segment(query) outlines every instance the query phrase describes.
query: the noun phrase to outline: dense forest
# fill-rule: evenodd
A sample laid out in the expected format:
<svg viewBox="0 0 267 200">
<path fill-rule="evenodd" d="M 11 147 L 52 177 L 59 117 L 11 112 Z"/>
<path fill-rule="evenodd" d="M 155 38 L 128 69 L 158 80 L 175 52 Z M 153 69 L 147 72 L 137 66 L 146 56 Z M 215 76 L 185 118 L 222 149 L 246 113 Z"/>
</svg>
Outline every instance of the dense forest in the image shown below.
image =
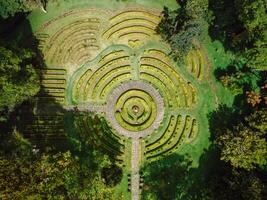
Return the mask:
<svg viewBox="0 0 267 200">
<path fill-rule="evenodd" d="M 142 199 L 173 200 L 171 199 L 222 200 L 234 199 L 241 200 L 264 200 L 267 196 L 267 82 L 267 4 L 265 0 L 176 0 L 180 7 L 174 11 L 165 7 L 162 13 L 162 19 L 156 30 L 170 46 L 172 50 L 172 56 L 175 61 L 183 63 L 184 58 L 190 50 L 195 48 L 196 41 L 214 40 L 219 40 L 223 45 L 226 54 L 231 55 L 231 62 L 227 67 L 215 66 L 213 72 L 216 78 L 234 97 L 233 106 L 219 105 L 217 110 L 209 114 L 209 124 L 211 145 L 201 157 L 198 169 L 192 168 L 190 158 L 174 154 L 165 159 L 147 164 L 142 170 L 143 188 Z M 12 37 L 12 32 L 20 22 L 24 21 L 29 13 L 36 8 L 45 11 L 47 2 L 39 0 L 0 0 L 0 140 L 0 199 L 115 199 L 113 188 L 122 180 L 122 169 L 114 163 L 110 157 L 98 149 L 98 145 L 92 145 L 86 134 L 81 131 L 75 140 L 67 141 L 68 149 L 55 146 L 42 148 L 24 137 L 20 130 L 20 121 L 22 117 L 19 111 L 22 105 L 26 105 L 34 103 L 35 96 L 42 90 L 40 83 L 40 69 L 43 64 L 43 56 L 38 50 L 38 40 L 33 36 L 32 44 L 23 47 L 18 38 Z M 74 118 L 73 126 L 76 128 L 82 114 L 72 110 Z M 99 126 L 103 126 L 102 122 L 95 124 L 94 131 L 99 131 Z"/>
</svg>

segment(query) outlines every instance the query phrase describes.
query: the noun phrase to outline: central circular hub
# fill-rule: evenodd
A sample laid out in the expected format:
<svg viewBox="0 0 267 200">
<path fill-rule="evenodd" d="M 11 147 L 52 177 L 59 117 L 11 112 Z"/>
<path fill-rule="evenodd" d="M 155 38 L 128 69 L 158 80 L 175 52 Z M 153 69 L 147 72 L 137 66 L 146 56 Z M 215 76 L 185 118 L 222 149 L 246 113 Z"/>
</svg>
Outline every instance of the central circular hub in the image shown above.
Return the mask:
<svg viewBox="0 0 267 200">
<path fill-rule="evenodd" d="M 131 89 L 122 93 L 118 98 L 115 105 L 115 117 L 119 124 L 124 128 L 131 131 L 138 131 L 143 130 L 147 128 L 152 124 L 156 117 L 157 113 L 157 107 L 153 99 L 148 92 L 138 89 Z"/>
<path fill-rule="evenodd" d="M 135 104 L 132 108 L 133 111 L 136 115 L 139 111 L 139 107 L 136 105 Z"/>
<path fill-rule="evenodd" d="M 109 93 L 109 96 L 107 100 L 107 108 L 106 106 L 107 113 L 106 117 L 113 127 L 118 133 L 123 135 L 127 137 L 144 137 L 151 133 L 159 127 L 164 115 L 164 103 L 162 98 L 159 92 L 151 85 L 147 83 L 140 81 L 130 81 L 122 84 Z"/>
</svg>

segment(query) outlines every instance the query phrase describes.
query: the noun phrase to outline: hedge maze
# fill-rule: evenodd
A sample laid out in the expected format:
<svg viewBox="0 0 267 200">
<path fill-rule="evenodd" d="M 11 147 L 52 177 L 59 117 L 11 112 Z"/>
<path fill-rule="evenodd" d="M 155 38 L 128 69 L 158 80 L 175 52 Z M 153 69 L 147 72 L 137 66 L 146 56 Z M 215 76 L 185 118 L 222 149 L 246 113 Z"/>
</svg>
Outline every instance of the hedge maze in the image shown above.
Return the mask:
<svg viewBox="0 0 267 200">
<path fill-rule="evenodd" d="M 79 130 L 79 132 L 82 134 L 78 134 L 82 137 L 82 140 L 86 141 L 92 144 L 96 147 L 100 149 L 109 155 L 120 164 L 123 164 L 123 157 L 125 145 L 125 139 L 123 138 L 119 135 L 113 133 L 110 129 L 106 121 L 103 117 L 95 116 L 90 114 L 84 115 L 84 114 L 79 117 L 80 119 L 78 120 L 76 125 Z"/>
<path fill-rule="evenodd" d="M 114 40 L 118 43 L 127 43 L 130 41 L 134 41 L 138 40 L 140 41 L 144 41 L 148 39 L 152 36 L 156 34 L 155 29 L 160 21 L 160 17 L 158 13 L 153 13 L 142 10 L 128 10 L 130 11 L 125 11 L 118 14 L 113 17 L 110 18 L 109 23 L 109 27 L 103 34 L 103 38 L 109 40 Z"/>
<path fill-rule="evenodd" d="M 201 105 L 199 86 L 205 77 L 206 63 L 205 55 L 200 48 L 190 51 L 185 60 L 185 65 L 178 65 L 170 56 L 170 47 L 154 32 L 160 20 L 160 11 L 145 10 L 140 8 L 130 8 L 113 11 L 100 9 L 74 9 L 59 15 L 40 25 L 35 34 L 40 38 L 40 48 L 44 55 L 46 66 L 42 71 L 42 90 L 37 98 L 39 107 L 43 114 L 37 114 L 31 122 L 26 126 L 25 133 L 30 136 L 35 131 L 54 135 L 54 137 L 60 137 L 68 131 L 64 123 L 64 113 L 71 109 L 76 109 L 88 114 L 81 115 L 77 126 L 77 131 L 83 134 L 85 140 L 101 149 L 123 166 L 127 166 L 127 157 L 131 156 L 132 190 L 132 199 L 138 199 L 139 193 L 139 166 L 145 161 L 153 161 L 178 151 L 182 146 L 195 140 L 199 133 L 199 117 L 195 113 Z M 54 104 L 63 108 L 64 112 L 58 112 L 50 106 Z M 92 112 L 97 113 L 94 117 Z"/>
<path fill-rule="evenodd" d="M 189 107 L 193 106 L 196 102 L 196 92 L 194 88 L 190 83 L 185 81 L 179 74 L 172 65 L 170 60 L 165 53 L 159 50 L 153 49 L 147 51 L 141 59 L 140 72 L 140 78 L 148 81 L 164 92 L 164 96 L 166 101 L 166 105 L 173 108 L 182 107 Z"/>
<path fill-rule="evenodd" d="M 204 77 L 204 69 L 206 64 L 207 66 L 206 58 L 203 52 L 199 49 L 193 49 L 195 50 L 191 50 L 187 56 L 186 60 L 186 64 L 188 72 L 195 78 L 201 81 Z"/>
<path fill-rule="evenodd" d="M 147 160 L 148 159 L 155 160 L 155 158 L 161 157 L 172 153 L 176 151 L 183 143 L 184 142 L 189 141 L 195 137 L 197 133 L 198 129 L 197 120 L 188 115 L 179 115 L 177 116 L 171 115 L 168 120 L 168 124 L 161 130 L 162 134 L 157 137 L 149 138 L 145 141 L 145 150 L 144 154 Z"/>
<path fill-rule="evenodd" d="M 44 50 L 45 54 L 45 60 L 49 63 L 56 65 L 63 66 L 67 64 L 73 64 L 79 66 L 88 60 L 92 56 L 93 52 L 100 49 L 99 42 L 97 38 L 99 33 L 99 18 L 87 18 L 85 19 L 79 19 L 71 23 L 67 24 L 59 30 L 49 39 L 49 43 L 46 45 Z"/>
<path fill-rule="evenodd" d="M 41 78 L 41 90 L 38 101 L 42 103 L 46 104 L 47 102 L 52 103 L 54 102 L 63 104 L 65 103 L 65 99 L 66 79 L 66 70 L 62 69 L 52 68 L 46 68 L 48 69 L 43 69 L 41 72 L 42 77 Z"/>
<path fill-rule="evenodd" d="M 131 66 L 130 59 L 129 55 L 125 52 L 121 50 L 117 51 L 111 52 L 99 59 L 98 63 L 95 67 L 87 69 L 82 76 L 78 78 L 75 88 L 75 94 L 74 94 L 76 102 L 89 101 L 102 101 L 106 99 L 111 89 L 110 85 L 120 84 L 120 82 L 130 80 L 131 74 Z"/>
</svg>

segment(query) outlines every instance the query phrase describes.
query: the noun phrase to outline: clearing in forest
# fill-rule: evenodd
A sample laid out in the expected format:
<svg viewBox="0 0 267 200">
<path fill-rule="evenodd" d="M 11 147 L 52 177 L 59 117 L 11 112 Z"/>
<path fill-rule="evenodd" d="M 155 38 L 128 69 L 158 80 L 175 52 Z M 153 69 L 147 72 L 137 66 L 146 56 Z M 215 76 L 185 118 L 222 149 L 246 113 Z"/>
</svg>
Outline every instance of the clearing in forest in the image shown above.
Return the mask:
<svg viewBox="0 0 267 200">
<path fill-rule="evenodd" d="M 127 199 L 138 199 L 140 195 L 139 182 L 140 182 L 139 169 L 144 163 L 157 160 L 174 153 L 189 154 L 197 161 L 208 143 L 208 120 L 206 116 L 210 108 L 215 106 L 216 100 L 213 91 L 210 66 L 203 46 L 198 44 L 198 48 L 191 50 L 185 60 L 185 64 L 177 64 L 170 55 L 171 50 L 168 44 L 164 42 L 155 30 L 161 19 L 161 12 L 164 6 L 168 6 L 175 10 L 176 1 L 142 1 L 114 2 L 103 0 L 99 1 L 62 1 L 61 3 L 48 5 L 46 14 L 39 11 L 33 12 L 29 17 L 33 31 L 39 41 L 39 47 L 46 65 L 42 70 L 42 91 L 38 98 L 37 111 L 34 119 L 24 132 L 31 137 L 33 132 L 41 135 L 51 139 L 64 137 L 68 129 L 68 116 L 64 111 L 76 109 L 80 111 L 97 113 L 99 117 L 95 118 L 83 116 L 80 128 L 97 140 L 101 139 L 103 144 L 101 148 L 111 156 L 124 170 L 124 178 L 118 190 L 124 192 Z M 91 131 L 95 120 L 100 120 L 104 125 L 100 131 L 105 133 L 106 137 L 98 137 L 97 132 Z M 127 183 L 130 180 L 130 191 L 127 193 Z M 127 178 L 127 174 L 131 174 L 131 180 Z M 60 104 L 61 108 L 57 109 Z"/>
</svg>

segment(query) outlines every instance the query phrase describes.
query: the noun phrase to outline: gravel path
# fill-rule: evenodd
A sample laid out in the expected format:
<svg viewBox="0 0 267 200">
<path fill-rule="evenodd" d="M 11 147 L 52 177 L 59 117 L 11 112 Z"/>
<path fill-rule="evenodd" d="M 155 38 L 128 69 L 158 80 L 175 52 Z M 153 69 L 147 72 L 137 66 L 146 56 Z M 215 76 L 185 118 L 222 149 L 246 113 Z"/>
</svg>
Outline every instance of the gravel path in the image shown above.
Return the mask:
<svg viewBox="0 0 267 200">
<path fill-rule="evenodd" d="M 139 139 L 138 137 L 134 138 L 133 136 L 132 141 L 132 150 L 131 167 L 131 192 L 132 200 L 138 200 L 139 198 L 139 183 L 140 179 L 139 170 Z"/>
</svg>

